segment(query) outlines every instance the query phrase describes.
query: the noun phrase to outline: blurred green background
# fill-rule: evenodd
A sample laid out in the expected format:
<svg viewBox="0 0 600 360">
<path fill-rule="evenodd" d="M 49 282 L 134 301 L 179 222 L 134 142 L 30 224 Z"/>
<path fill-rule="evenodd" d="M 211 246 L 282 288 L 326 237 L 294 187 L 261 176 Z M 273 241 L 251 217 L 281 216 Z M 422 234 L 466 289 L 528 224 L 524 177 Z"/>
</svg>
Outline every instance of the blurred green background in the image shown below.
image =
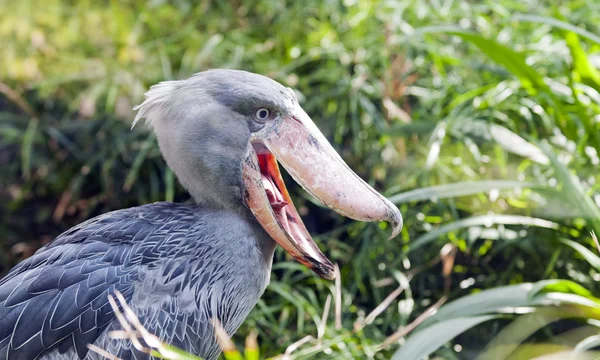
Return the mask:
<svg viewBox="0 0 600 360">
<path fill-rule="evenodd" d="M 288 351 L 289 358 L 412 359 L 429 356 L 447 359 L 524 359 L 574 352 L 573 358 L 597 358 L 600 341 L 600 258 L 591 232 L 600 233 L 600 157 L 600 3 L 594 0 L 538 1 L 399 0 L 395 1 L 326 0 L 322 1 L 231 0 L 225 1 L 116 1 L 0 0 L 0 274 L 71 226 L 103 212 L 158 201 L 190 201 L 161 158 L 155 139 L 143 125 L 130 131 L 134 105 L 140 103 L 149 86 L 163 80 L 184 78 L 208 68 L 237 68 L 264 74 L 298 90 L 301 104 L 352 168 L 400 207 L 406 223 L 400 237 L 388 242 L 389 227 L 348 221 L 317 205 L 287 175 L 285 181 L 310 230 L 328 257 L 340 264 L 342 289 L 336 293 L 334 282 L 324 281 L 277 250 L 271 283 L 259 304 L 233 339 L 241 350 L 246 335 L 257 330 L 261 357 L 273 357 Z M 296 348 L 287 348 L 308 335 L 313 336 Z"/>
</svg>

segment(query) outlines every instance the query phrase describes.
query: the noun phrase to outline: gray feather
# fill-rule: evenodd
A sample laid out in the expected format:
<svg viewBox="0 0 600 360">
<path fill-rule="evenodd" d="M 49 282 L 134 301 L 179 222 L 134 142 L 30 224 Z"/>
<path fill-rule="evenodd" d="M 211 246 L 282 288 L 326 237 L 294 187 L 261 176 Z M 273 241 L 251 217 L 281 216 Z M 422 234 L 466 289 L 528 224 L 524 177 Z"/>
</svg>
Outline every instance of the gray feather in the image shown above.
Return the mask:
<svg viewBox="0 0 600 360">
<path fill-rule="evenodd" d="M 263 247 L 255 246 L 266 236 L 260 227 L 247 218 L 227 211 L 206 210 L 194 205 L 156 203 L 102 215 L 60 236 L 53 242 L 19 265 L 0 282 L 0 359 L 24 358 L 67 359 L 93 357 L 87 350 L 86 343 L 93 343 L 121 357 L 131 352 L 131 345 L 125 341 L 108 339 L 107 332 L 120 327 L 107 303 L 107 296 L 115 290 L 122 292 L 144 325 L 163 340 L 208 359 L 214 359 L 220 351 L 215 341 L 210 320 L 217 316 L 229 334 L 233 334 L 258 300 L 267 285 L 274 244 Z M 145 236 L 137 236 L 143 227 Z"/>
</svg>

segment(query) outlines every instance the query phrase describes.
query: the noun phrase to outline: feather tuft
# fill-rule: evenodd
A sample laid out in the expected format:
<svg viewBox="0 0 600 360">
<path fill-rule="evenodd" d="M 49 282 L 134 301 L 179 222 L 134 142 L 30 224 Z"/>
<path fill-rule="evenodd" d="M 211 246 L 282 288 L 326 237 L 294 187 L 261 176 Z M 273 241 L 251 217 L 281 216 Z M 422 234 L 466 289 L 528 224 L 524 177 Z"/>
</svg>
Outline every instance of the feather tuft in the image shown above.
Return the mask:
<svg viewBox="0 0 600 360">
<path fill-rule="evenodd" d="M 139 120 L 145 118 L 150 128 L 155 120 L 161 116 L 161 111 L 162 107 L 168 100 L 176 88 L 180 81 L 163 81 L 151 87 L 145 94 L 145 99 L 142 104 L 137 105 L 133 109 L 134 111 L 138 111 L 134 120 L 131 128 L 135 127 Z"/>
</svg>

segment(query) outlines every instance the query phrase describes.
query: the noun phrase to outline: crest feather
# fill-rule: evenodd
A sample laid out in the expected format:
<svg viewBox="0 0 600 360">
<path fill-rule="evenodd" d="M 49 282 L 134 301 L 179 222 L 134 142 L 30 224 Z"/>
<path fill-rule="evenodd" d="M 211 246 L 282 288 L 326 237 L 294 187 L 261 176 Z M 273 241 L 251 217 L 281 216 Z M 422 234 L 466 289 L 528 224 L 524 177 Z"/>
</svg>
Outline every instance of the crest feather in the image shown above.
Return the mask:
<svg viewBox="0 0 600 360">
<path fill-rule="evenodd" d="M 180 81 L 163 81 L 151 87 L 145 94 L 145 100 L 140 104 L 134 107 L 133 110 L 138 112 L 132 124 L 132 129 L 140 120 L 144 118 L 150 127 L 154 121 L 161 116 L 161 108 L 168 100 Z"/>
</svg>

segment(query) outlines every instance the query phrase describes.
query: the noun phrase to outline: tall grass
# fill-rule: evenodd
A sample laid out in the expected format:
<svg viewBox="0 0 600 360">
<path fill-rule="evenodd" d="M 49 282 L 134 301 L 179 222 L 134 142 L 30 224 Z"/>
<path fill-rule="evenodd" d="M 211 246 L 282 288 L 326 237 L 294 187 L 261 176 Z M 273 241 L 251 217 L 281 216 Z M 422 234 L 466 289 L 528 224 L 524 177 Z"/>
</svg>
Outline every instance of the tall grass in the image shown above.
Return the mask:
<svg viewBox="0 0 600 360">
<path fill-rule="evenodd" d="M 129 131 L 132 105 L 138 103 L 146 87 L 160 80 L 183 77 L 211 67 L 240 68 L 264 74 L 298 90 L 302 104 L 353 169 L 393 200 L 404 213 L 405 228 L 398 240 L 386 241 L 389 228 L 344 220 L 319 207 L 289 179 L 285 180 L 311 231 L 328 256 L 340 264 L 340 290 L 278 252 L 269 289 L 234 339 L 240 348 L 248 333 L 257 330 L 261 356 L 276 356 L 307 335 L 314 337 L 290 353 L 290 358 L 413 358 L 432 353 L 450 359 L 469 359 L 492 354 L 497 358 L 526 358 L 550 352 L 587 350 L 597 345 L 599 259 L 590 231 L 600 232 L 598 177 L 600 78 L 598 71 L 600 5 L 593 1 L 552 2 L 548 1 L 314 1 L 138 2 L 40 1 L 0 2 L 0 80 L 0 201 L 1 264 L 4 270 L 65 229 L 97 213 L 159 200 L 185 201 L 189 200 L 161 159 L 154 138 L 141 128 Z M 443 246 L 453 246 L 453 264 L 444 266 Z M 330 302 L 331 311 L 324 312 L 328 296 L 340 300 Z M 541 327 L 524 326 L 539 318 Z"/>
</svg>

